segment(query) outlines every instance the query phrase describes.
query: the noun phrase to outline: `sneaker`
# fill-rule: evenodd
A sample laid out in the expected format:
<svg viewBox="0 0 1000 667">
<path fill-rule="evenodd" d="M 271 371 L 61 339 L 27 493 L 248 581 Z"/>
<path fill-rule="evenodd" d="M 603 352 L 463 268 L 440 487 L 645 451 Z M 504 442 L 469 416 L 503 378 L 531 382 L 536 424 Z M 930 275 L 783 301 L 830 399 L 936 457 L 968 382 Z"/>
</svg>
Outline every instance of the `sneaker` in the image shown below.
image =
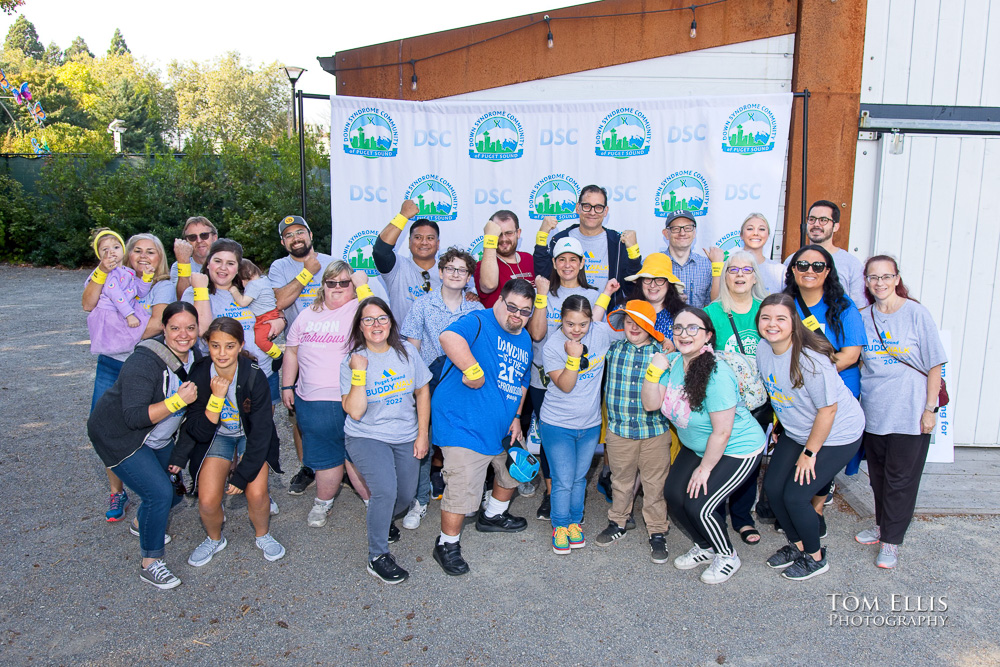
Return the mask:
<svg viewBox="0 0 1000 667">
<path fill-rule="evenodd" d="M 313 470 L 303 465 L 298 472 L 294 475 L 290 481 L 288 489 L 288 493 L 292 495 L 301 495 L 309 485 L 313 483 L 315 479 L 315 474 Z"/>
<path fill-rule="evenodd" d="M 551 505 L 550 493 L 544 493 L 542 501 L 536 513 L 536 519 L 544 521 L 550 521 Z"/>
<path fill-rule="evenodd" d="M 834 494 L 836 490 L 836 483 L 831 484 L 831 488 L 824 501 L 824 506 L 829 506 L 833 504 L 833 500 Z"/>
<path fill-rule="evenodd" d="M 275 516 L 279 514 L 279 509 L 276 503 L 273 498 L 269 497 L 269 502 L 270 506 L 269 511 L 270 516 Z"/>
<path fill-rule="evenodd" d="M 431 499 L 439 500 L 443 497 L 444 483 L 443 476 L 440 470 L 430 472 L 430 477 L 432 489 L 431 494 Z"/>
<path fill-rule="evenodd" d="M 572 523 L 567 527 L 569 544 L 572 549 L 576 549 L 585 547 L 586 543 L 584 535 L 580 524 L 576 523 Z"/>
<path fill-rule="evenodd" d="M 285 549 L 277 540 L 268 533 L 263 536 L 255 538 L 255 543 L 258 548 L 262 550 L 265 559 L 272 562 L 281 559 L 286 553 Z"/>
<path fill-rule="evenodd" d="M 215 554 L 226 548 L 227 541 L 224 535 L 219 541 L 212 540 L 210 537 L 206 537 L 204 541 L 194 550 L 188 560 L 188 564 L 195 567 L 200 567 L 205 565 L 210 562 Z"/>
<path fill-rule="evenodd" d="M 819 538 L 826 538 L 828 534 L 825 516 L 821 514 L 819 516 Z"/>
<path fill-rule="evenodd" d="M 880 527 L 876 524 L 875 526 L 860 532 L 855 536 L 855 540 L 861 544 L 868 545 L 875 544 L 880 542 Z"/>
<path fill-rule="evenodd" d="M 486 510 L 488 506 L 492 491 L 491 489 L 485 489 L 484 492 L 480 507 L 481 510 Z"/>
<path fill-rule="evenodd" d="M 310 510 L 307 517 L 307 525 L 310 527 L 323 527 L 327 522 L 327 518 L 332 510 L 334 499 L 326 501 L 315 498 L 313 507 Z"/>
<path fill-rule="evenodd" d="M 436 539 L 433 554 L 434 560 L 441 566 L 445 573 L 451 576 L 458 576 L 463 575 L 469 572 L 469 568 L 467 563 L 461 555 L 461 548 L 459 542 L 453 543 L 440 543 L 440 536 Z"/>
<path fill-rule="evenodd" d="M 394 521 L 390 523 L 388 534 L 388 543 L 391 544 L 398 542 L 400 539 L 400 532 Z"/>
<path fill-rule="evenodd" d="M 419 527 L 422 519 L 427 514 L 427 505 L 421 504 L 418 500 L 414 500 L 409 510 L 402 520 L 402 527 L 413 531 Z"/>
<path fill-rule="evenodd" d="M 525 497 L 533 497 L 536 492 L 536 485 L 532 482 L 523 482 L 518 485 L 518 492 L 520 496 Z"/>
<path fill-rule="evenodd" d="M 715 555 L 711 564 L 706 570 L 702 572 L 700 579 L 704 583 L 712 585 L 723 583 L 733 576 L 741 568 L 741 561 L 737 553 L 734 552 L 731 556 L 726 556 L 719 554 Z"/>
<path fill-rule="evenodd" d="M 634 516 L 634 512 L 629 515 L 626 521 L 625 526 L 625 531 L 636 529 L 636 524 Z"/>
<path fill-rule="evenodd" d="M 774 528 L 776 532 L 780 534 L 784 534 L 785 532 L 778 521 L 776 519 L 774 522 Z"/>
<path fill-rule="evenodd" d="M 140 534 L 138 527 L 135 523 L 130 523 L 129 528 L 129 532 L 133 535 L 139 538 Z M 171 536 L 168 534 L 164 534 L 164 544 L 169 544 L 171 541 Z"/>
<path fill-rule="evenodd" d="M 166 590 L 171 589 L 181 584 L 181 580 L 171 573 L 162 559 L 158 559 L 145 568 L 140 568 L 140 579 L 162 590 Z"/>
<path fill-rule="evenodd" d="M 649 536 L 649 543 L 651 551 L 650 559 L 655 563 L 666 563 L 668 560 L 668 552 L 666 542 L 666 537 L 664 533 L 655 533 Z"/>
<path fill-rule="evenodd" d="M 898 563 L 898 545 L 891 544 L 883 542 L 881 545 L 880 551 L 876 559 L 875 563 L 877 567 L 885 569 L 892 569 L 896 567 Z"/>
<path fill-rule="evenodd" d="M 674 566 L 678 569 L 685 570 L 694 568 L 699 565 L 707 563 L 712 560 L 715 555 L 714 548 L 704 549 L 695 544 L 688 552 L 678 557 L 674 561 Z"/>
<path fill-rule="evenodd" d="M 605 474 L 602 473 L 599 477 L 596 486 L 599 491 L 604 495 L 608 503 L 612 503 L 612 497 L 611 476 L 610 471 Z"/>
<path fill-rule="evenodd" d="M 614 521 L 609 521 L 608 526 L 597 536 L 596 541 L 599 546 L 606 546 L 623 537 L 626 535 L 626 529 L 619 527 Z"/>
<path fill-rule="evenodd" d="M 553 551 L 558 555 L 562 555 L 569 554 L 571 550 L 571 546 L 569 540 L 569 533 L 567 527 L 560 526 L 553 529 L 552 542 Z"/>
<path fill-rule="evenodd" d="M 122 519 L 129 504 L 129 500 L 126 492 L 123 488 L 122 492 L 110 494 L 109 504 L 109 508 L 105 515 L 108 522 L 115 522 Z"/>
<path fill-rule="evenodd" d="M 369 561 L 367 567 L 368 572 L 385 583 L 392 585 L 398 584 L 408 579 L 409 573 L 398 565 L 391 554 L 385 553 Z"/>
<path fill-rule="evenodd" d="M 506 511 L 491 518 L 486 517 L 484 510 L 477 513 L 475 526 L 477 531 L 482 532 L 506 532 L 510 533 L 523 531 L 527 526 L 526 520 L 522 517 L 516 517 Z"/>
<path fill-rule="evenodd" d="M 772 523 L 776 521 L 776 518 L 766 497 L 759 499 L 756 504 L 754 510 L 759 521 L 763 523 Z"/>
<path fill-rule="evenodd" d="M 826 556 L 826 549 L 824 546 L 821 550 L 821 561 L 816 561 L 810 554 L 802 553 L 799 558 L 782 572 L 781 576 L 787 579 L 794 580 L 805 580 L 828 571 L 829 565 Z"/>
<path fill-rule="evenodd" d="M 800 557 L 802 553 L 798 548 L 791 544 L 786 544 L 767 560 L 765 564 L 774 569 L 784 569 L 791 565 Z"/>
</svg>

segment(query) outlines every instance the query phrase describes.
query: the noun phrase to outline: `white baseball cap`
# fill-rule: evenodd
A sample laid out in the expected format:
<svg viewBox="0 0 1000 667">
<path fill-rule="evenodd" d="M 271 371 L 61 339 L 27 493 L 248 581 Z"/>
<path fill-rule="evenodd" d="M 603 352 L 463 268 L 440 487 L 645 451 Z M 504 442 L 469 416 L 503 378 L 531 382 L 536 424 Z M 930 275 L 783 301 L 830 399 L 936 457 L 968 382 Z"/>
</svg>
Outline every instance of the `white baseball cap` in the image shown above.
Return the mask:
<svg viewBox="0 0 1000 667">
<path fill-rule="evenodd" d="M 554 246 L 552 250 L 552 257 L 555 258 L 564 253 L 569 252 L 575 254 L 581 258 L 584 258 L 584 253 L 581 243 L 576 239 L 568 236 L 559 240 Z"/>
</svg>

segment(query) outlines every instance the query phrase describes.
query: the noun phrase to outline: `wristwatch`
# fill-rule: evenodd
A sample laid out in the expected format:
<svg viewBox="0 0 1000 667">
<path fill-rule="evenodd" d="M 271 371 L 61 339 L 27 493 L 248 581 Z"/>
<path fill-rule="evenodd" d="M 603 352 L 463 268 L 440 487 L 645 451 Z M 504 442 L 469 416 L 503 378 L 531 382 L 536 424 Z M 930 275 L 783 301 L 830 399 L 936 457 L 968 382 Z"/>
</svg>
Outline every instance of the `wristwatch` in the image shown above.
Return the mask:
<svg viewBox="0 0 1000 667">
<path fill-rule="evenodd" d="M 816 453 L 806 448 L 804 448 L 802 454 L 810 458 L 815 458 Z"/>
<path fill-rule="evenodd" d="M 937 413 L 939 410 L 939 406 L 938 406 L 931 404 L 926 404 L 924 408 L 924 411 L 932 412 L 933 413 Z"/>
</svg>

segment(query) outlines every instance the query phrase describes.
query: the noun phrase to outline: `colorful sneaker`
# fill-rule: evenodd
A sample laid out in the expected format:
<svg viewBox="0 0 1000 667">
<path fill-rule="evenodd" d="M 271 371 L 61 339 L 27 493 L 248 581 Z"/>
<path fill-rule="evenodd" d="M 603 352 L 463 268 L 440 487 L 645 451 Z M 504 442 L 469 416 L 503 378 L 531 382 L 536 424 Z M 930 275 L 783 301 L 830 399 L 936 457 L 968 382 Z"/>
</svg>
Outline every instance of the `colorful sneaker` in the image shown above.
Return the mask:
<svg viewBox="0 0 1000 667">
<path fill-rule="evenodd" d="M 702 572 L 700 579 L 704 583 L 713 585 L 723 583 L 733 576 L 741 568 L 741 562 L 738 554 L 734 552 L 731 556 L 726 556 L 719 554 L 715 555 L 711 564 L 706 570 Z"/>
<path fill-rule="evenodd" d="M 138 528 L 137 523 L 134 522 L 129 524 L 129 531 L 133 536 L 139 537 L 140 533 Z M 172 538 L 169 534 L 164 534 L 164 544 L 169 544 Z"/>
<path fill-rule="evenodd" d="M 875 526 L 860 532 L 855 536 L 855 540 L 861 544 L 868 545 L 876 544 L 880 542 L 880 527 L 876 524 Z"/>
<path fill-rule="evenodd" d="M 262 550 L 265 559 L 272 562 L 281 559 L 286 553 L 285 549 L 277 540 L 268 533 L 263 536 L 255 538 L 255 543 L 258 548 Z"/>
<path fill-rule="evenodd" d="M 279 509 L 275 501 L 269 495 L 269 512 L 270 516 L 275 516 L 279 514 Z"/>
<path fill-rule="evenodd" d="M 415 498 L 409 510 L 402 520 L 402 527 L 411 530 L 419 528 L 422 518 L 427 514 L 427 505 L 422 504 Z"/>
<path fill-rule="evenodd" d="M 205 565 L 212 560 L 215 554 L 225 549 L 227 545 L 227 541 L 224 535 L 219 541 L 212 540 L 210 537 L 206 537 L 204 541 L 194 550 L 188 560 L 188 564 L 195 567 L 200 567 Z"/>
<path fill-rule="evenodd" d="M 826 549 L 824 546 L 821 550 L 821 561 L 816 561 L 810 554 L 802 553 L 799 558 L 782 572 L 781 576 L 787 579 L 799 581 L 808 579 L 828 571 L 829 565 L 826 556 Z"/>
<path fill-rule="evenodd" d="M 171 573 L 162 559 L 158 559 L 145 568 L 140 568 L 140 579 L 162 590 L 166 590 L 171 589 L 181 584 L 181 580 Z"/>
<path fill-rule="evenodd" d="M 568 539 L 571 549 L 576 549 L 585 547 L 586 541 L 580 524 L 576 523 L 571 523 L 568 527 Z"/>
<path fill-rule="evenodd" d="M 307 525 L 310 527 L 323 527 L 327 522 L 327 516 L 331 513 L 334 502 L 334 498 L 326 501 L 316 498 L 313 506 L 310 510 L 307 517 Z"/>
<path fill-rule="evenodd" d="M 553 529 L 552 545 L 554 553 L 561 555 L 569 554 L 571 550 L 568 529 L 565 527 L 561 526 Z"/>
<path fill-rule="evenodd" d="M 784 569 L 790 566 L 800 557 L 802 553 L 798 548 L 791 544 L 786 544 L 767 560 L 765 564 L 774 569 Z"/>
<path fill-rule="evenodd" d="M 875 563 L 877 567 L 885 569 L 892 569 L 896 567 L 898 563 L 898 545 L 891 544 L 883 542 L 881 545 L 880 552 L 876 559 Z"/>
<path fill-rule="evenodd" d="M 301 495 L 309 485 L 315 481 L 315 474 L 313 470 L 303 465 L 298 472 L 294 475 L 290 481 L 288 489 L 288 493 L 292 495 Z"/>
<path fill-rule="evenodd" d="M 409 573 L 398 565 L 391 554 L 385 553 L 368 562 L 367 568 L 368 572 L 385 583 L 391 585 L 398 584 L 408 579 Z"/>
<path fill-rule="evenodd" d="M 108 522 L 115 522 L 122 519 L 129 504 L 129 500 L 126 492 L 123 488 L 122 492 L 110 494 L 109 504 L 109 508 L 105 515 Z"/>
<path fill-rule="evenodd" d="M 716 555 L 713 547 L 706 550 L 695 544 L 688 552 L 678 557 L 674 561 L 674 566 L 678 569 L 685 570 L 694 568 L 702 564 L 708 563 Z"/>
<path fill-rule="evenodd" d="M 666 563 L 668 560 L 668 553 L 666 541 L 666 535 L 663 533 L 655 533 L 649 536 L 649 543 L 651 551 L 650 559 L 655 563 Z"/>
<path fill-rule="evenodd" d="M 609 521 L 608 526 L 597 536 L 596 541 L 599 546 L 606 546 L 623 537 L 626 535 L 626 529 L 618 526 L 615 522 Z"/>
</svg>

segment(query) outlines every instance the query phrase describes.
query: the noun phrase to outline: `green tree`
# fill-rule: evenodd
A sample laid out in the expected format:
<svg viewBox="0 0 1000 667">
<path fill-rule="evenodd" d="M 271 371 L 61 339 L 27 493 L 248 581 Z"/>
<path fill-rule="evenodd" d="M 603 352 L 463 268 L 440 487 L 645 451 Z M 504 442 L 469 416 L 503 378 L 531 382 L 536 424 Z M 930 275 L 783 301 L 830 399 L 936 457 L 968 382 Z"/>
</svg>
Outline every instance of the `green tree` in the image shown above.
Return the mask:
<svg viewBox="0 0 1000 667">
<path fill-rule="evenodd" d="M 122 55 L 126 53 L 131 53 L 119 28 L 116 28 L 112 38 L 108 51 L 108 55 Z"/>
<path fill-rule="evenodd" d="M 7 14 L 11 14 L 15 12 L 17 7 L 24 4 L 24 0 L 0 0 L 0 8 Z"/>
<path fill-rule="evenodd" d="M 55 68 L 61 66 L 63 63 L 63 53 L 62 51 L 55 42 L 50 42 L 44 53 L 42 60 L 46 66 Z"/>
<path fill-rule="evenodd" d="M 75 57 L 85 55 L 94 58 L 94 54 L 89 49 L 85 41 L 81 36 L 77 36 L 66 50 L 64 54 L 66 60 L 70 60 Z"/>
<path fill-rule="evenodd" d="M 18 49 L 31 59 L 39 60 L 43 57 L 45 50 L 38 37 L 35 27 L 24 15 L 19 15 L 8 31 L 4 44 L 4 50 Z"/>
</svg>

